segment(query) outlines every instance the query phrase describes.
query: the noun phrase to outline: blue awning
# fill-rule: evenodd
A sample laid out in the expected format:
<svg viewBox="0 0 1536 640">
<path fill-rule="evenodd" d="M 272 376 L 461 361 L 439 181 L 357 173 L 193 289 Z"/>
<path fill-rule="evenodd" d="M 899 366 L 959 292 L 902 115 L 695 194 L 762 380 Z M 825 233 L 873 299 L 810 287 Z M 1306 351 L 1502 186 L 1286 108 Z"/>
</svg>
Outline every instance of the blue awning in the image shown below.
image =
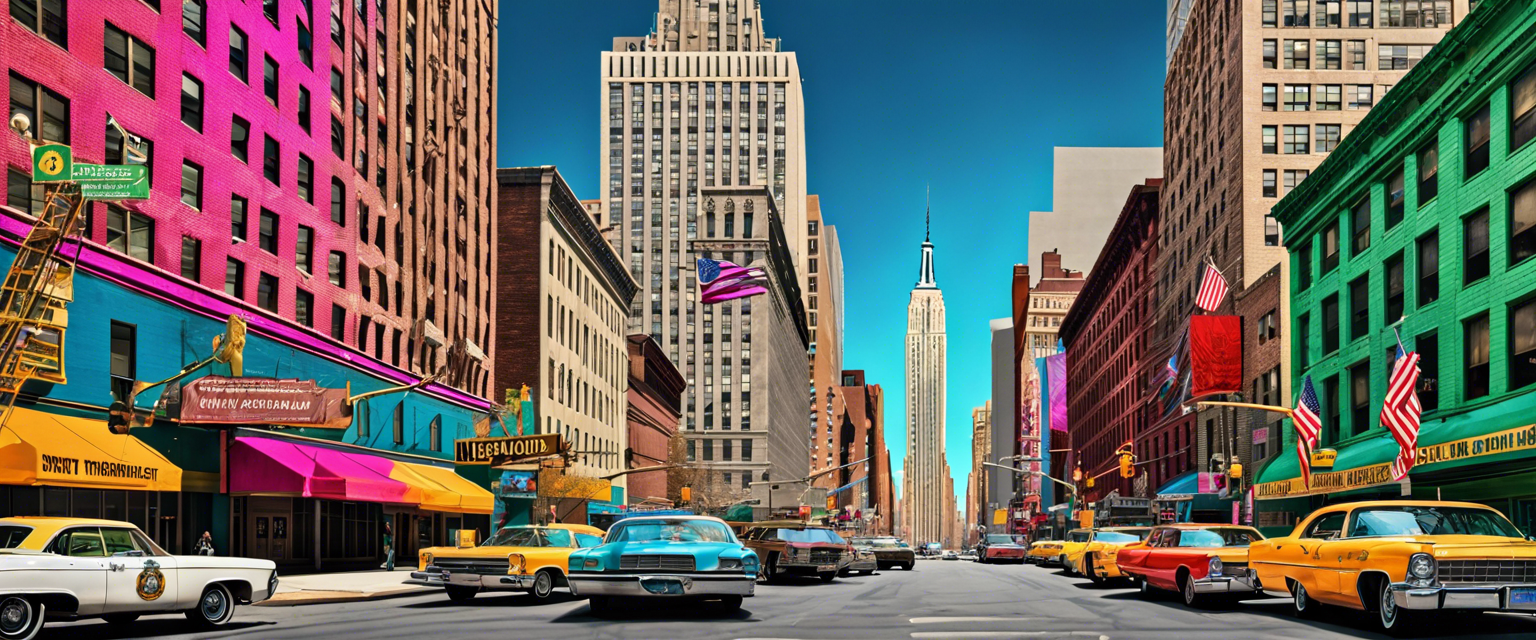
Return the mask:
<svg viewBox="0 0 1536 640">
<path fill-rule="evenodd" d="M 868 478 L 867 476 L 856 480 L 848 484 L 833 490 L 828 494 L 831 495 L 841 492 L 861 483 L 866 481 Z"/>
<path fill-rule="evenodd" d="M 1196 472 L 1189 472 L 1179 476 L 1167 483 L 1157 491 L 1157 496 L 1170 495 L 1193 495 L 1197 493 L 1198 489 L 1198 477 Z"/>
</svg>

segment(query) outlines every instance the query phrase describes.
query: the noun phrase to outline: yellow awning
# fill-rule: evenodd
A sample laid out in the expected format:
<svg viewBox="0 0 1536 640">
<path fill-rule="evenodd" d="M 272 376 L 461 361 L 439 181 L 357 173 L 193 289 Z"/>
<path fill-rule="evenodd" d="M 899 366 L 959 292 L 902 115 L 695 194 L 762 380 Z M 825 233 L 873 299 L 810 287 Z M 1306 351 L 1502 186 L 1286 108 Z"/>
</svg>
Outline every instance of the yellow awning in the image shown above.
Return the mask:
<svg viewBox="0 0 1536 640">
<path fill-rule="evenodd" d="M 156 450 L 133 436 L 112 434 L 104 421 L 48 413 L 31 409 L 17 407 L 12 409 L 0 431 L 0 484 L 29 486 L 42 485 L 105 489 L 182 491 L 182 469 L 173 464 Z"/>
<path fill-rule="evenodd" d="M 494 497 L 489 491 L 460 476 L 453 469 L 396 461 L 389 477 L 418 489 L 421 496 L 420 507 L 428 510 L 459 513 L 491 514 L 493 510 Z"/>
</svg>

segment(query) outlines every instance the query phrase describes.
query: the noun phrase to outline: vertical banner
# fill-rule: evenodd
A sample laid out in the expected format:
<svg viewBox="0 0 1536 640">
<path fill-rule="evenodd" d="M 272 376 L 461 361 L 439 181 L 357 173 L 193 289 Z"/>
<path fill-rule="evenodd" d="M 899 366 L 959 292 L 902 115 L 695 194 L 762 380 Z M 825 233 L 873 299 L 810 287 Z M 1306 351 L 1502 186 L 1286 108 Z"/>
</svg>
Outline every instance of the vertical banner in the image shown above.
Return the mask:
<svg viewBox="0 0 1536 640">
<path fill-rule="evenodd" d="M 1190 320 L 1190 345 L 1192 377 L 1191 397 L 1198 397 L 1214 394 L 1233 393 L 1242 391 L 1242 339 L 1241 318 L 1237 316 L 1192 316 Z"/>
<path fill-rule="evenodd" d="M 1048 381 L 1046 377 L 1048 366 L 1046 357 L 1035 358 L 1036 368 L 1036 377 L 1035 381 L 1039 403 L 1038 413 L 1040 420 L 1039 424 L 1042 434 L 1052 429 L 1050 422 L 1051 408 Z"/>
<path fill-rule="evenodd" d="M 1058 431 L 1068 431 L 1068 413 L 1066 363 L 1066 353 L 1059 353 L 1046 358 L 1050 408 L 1050 429 Z"/>
</svg>

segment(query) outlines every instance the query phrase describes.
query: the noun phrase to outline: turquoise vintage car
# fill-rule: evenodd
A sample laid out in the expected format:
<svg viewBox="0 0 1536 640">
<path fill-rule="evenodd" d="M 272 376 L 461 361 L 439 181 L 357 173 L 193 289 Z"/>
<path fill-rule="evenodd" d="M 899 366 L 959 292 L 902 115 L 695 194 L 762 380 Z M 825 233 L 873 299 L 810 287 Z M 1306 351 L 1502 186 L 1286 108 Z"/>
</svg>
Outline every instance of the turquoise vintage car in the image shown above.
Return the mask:
<svg viewBox="0 0 1536 640">
<path fill-rule="evenodd" d="M 571 553 L 567 573 L 570 590 L 576 596 L 587 597 L 593 614 L 603 615 L 613 610 L 617 599 L 630 597 L 716 600 L 727 612 L 739 609 L 744 598 L 753 595 L 760 562 L 756 553 L 742 545 L 724 520 L 702 516 L 648 516 L 626 518 L 614 524 L 609 530 L 603 544 Z"/>
</svg>

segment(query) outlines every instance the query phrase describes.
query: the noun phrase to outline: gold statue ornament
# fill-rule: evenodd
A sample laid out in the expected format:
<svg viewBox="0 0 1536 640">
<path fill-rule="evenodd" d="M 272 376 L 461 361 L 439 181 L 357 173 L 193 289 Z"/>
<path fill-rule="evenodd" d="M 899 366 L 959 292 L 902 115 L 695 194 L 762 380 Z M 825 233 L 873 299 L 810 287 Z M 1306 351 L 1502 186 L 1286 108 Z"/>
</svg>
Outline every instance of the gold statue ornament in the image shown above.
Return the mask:
<svg viewBox="0 0 1536 640">
<path fill-rule="evenodd" d="M 227 322 L 227 329 L 225 334 L 213 338 L 212 347 L 215 353 L 214 358 L 216 362 L 229 364 L 232 377 L 243 377 L 243 351 L 246 341 L 247 324 L 245 320 L 235 315 L 231 315 Z"/>
</svg>

